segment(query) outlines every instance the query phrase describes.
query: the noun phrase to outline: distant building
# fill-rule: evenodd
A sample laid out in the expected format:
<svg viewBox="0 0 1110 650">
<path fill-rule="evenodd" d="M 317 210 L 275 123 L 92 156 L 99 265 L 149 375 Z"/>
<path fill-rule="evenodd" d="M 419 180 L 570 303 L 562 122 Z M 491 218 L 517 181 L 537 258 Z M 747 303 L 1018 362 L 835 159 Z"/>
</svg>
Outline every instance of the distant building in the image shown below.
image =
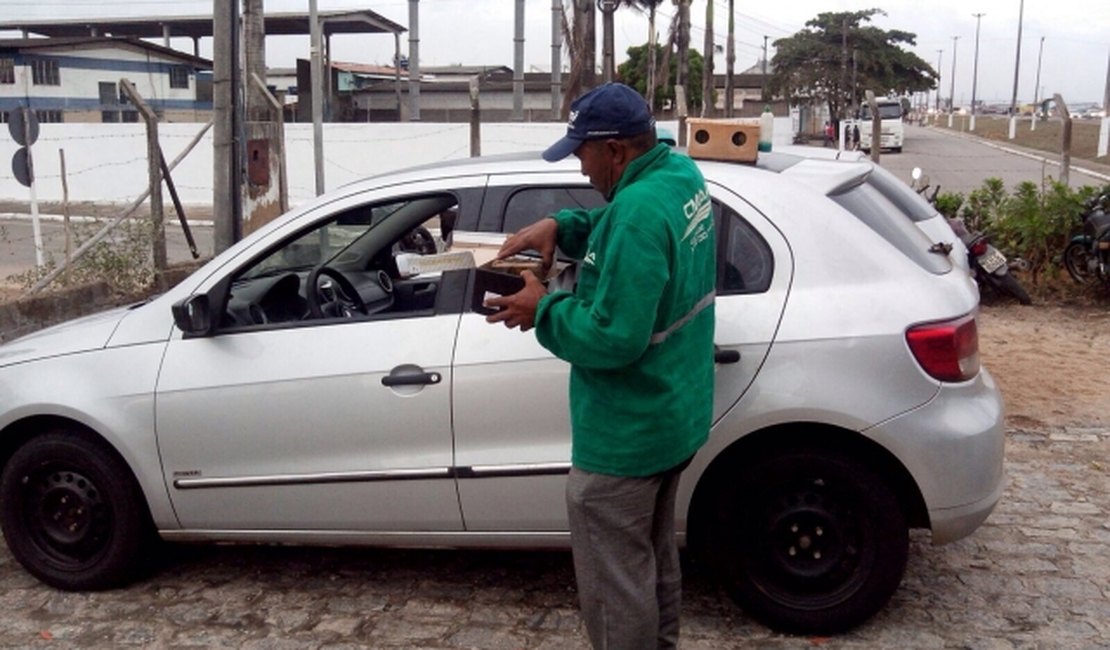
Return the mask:
<svg viewBox="0 0 1110 650">
<path fill-rule="evenodd" d="M 210 116 L 212 106 L 211 61 L 136 39 L 115 37 L 68 37 L 0 40 L 0 121 L 6 122 L 11 111 L 21 106 L 29 106 L 41 122 L 135 122 L 139 120 L 138 112 L 119 91 L 118 83 L 123 77 L 132 82 L 139 93 L 163 121 L 206 121 Z"/>
</svg>

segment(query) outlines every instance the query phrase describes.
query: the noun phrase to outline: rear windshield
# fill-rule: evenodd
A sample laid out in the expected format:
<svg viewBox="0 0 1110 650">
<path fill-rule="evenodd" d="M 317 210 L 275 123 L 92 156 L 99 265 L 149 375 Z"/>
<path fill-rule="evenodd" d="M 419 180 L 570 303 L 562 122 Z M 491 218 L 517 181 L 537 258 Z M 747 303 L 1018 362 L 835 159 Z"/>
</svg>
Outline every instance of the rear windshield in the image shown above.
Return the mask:
<svg viewBox="0 0 1110 650">
<path fill-rule="evenodd" d="M 876 166 L 866 182 L 876 187 L 880 193 L 892 202 L 902 213 L 915 222 L 925 221 L 936 216 L 937 212 L 928 202 L 892 173 L 884 168 Z"/>
<path fill-rule="evenodd" d="M 927 236 L 872 184 L 863 183 L 836 195 L 829 196 L 832 200 L 849 211 L 926 271 L 936 274 L 943 274 L 951 270 L 951 264 L 947 256 L 929 252 L 932 245 Z"/>
</svg>

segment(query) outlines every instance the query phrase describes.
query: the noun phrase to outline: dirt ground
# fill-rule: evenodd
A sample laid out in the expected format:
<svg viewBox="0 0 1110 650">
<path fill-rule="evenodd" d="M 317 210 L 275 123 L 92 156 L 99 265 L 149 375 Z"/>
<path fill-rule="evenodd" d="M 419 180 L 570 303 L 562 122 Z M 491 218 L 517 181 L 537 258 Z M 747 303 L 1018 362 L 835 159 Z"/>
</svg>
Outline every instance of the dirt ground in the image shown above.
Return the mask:
<svg viewBox="0 0 1110 650">
<path fill-rule="evenodd" d="M 1004 145 L 1014 145 L 1043 152 L 1058 157 L 1061 151 L 1062 134 L 1063 126 L 1061 121 L 1055 119 L 1038 123 L 1036 130 L 1030 130 L 1028 118 L 1018 124 L 1015 130 L 1015 140 L 1009 140 L 1009 123 L 1006 117 L 989 115 L 977 117 L 975 134 L 985 139 L 997 142 Z M 1110 172 L 1110 161 L 1105 157 L 1098 157 L 1097 153 L 1100 124 L 1097 120 L 1072 120 L 1072 144 L 1071 155 L 1073 163 L 1082 162 L 1083 166 L 1104 173 Z M 953 123 L 953 130 L 966 133 L 969 127 L 970 116 L 957 116 Z M 947 128 L 947 121 L 945 117 L 941 117 L 935 128 Z"/>
<path fill-rule="evenodd" d="M 1104 306 L 1089 307 L 1038 305 L 1028 307 L 1010 303 L 982 307 L 978 324 L 981 360 L 999 384 L 1006 404 L 1008 428 L 1053 429 L 1067 427 L 1104 427 L 1110 425 L 1110 339 L 1110 311 Z"/>
</svg>

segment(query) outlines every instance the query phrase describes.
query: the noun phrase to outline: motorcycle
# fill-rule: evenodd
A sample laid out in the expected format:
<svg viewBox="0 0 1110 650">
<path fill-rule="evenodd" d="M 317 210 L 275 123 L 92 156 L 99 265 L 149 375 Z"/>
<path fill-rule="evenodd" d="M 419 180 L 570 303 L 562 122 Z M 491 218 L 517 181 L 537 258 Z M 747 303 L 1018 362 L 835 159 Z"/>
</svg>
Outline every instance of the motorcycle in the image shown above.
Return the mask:
<svg viewBox="0 0 1110 650">
<path fill-rule="evenodd" d="M 966 248 L 968 257 L 968 268 L 980 289 L 987 287 L 996 294 L 1007 294 L 1018 300 L 1023 305 L 1031 305 L 1033 300 L 1010 271 L 1025 268 L 1026 262 L 1020 259 L 1008 260 L 1002 252 L 992 245 L 986 234 L 968 230 L 961 218 L 944 215 L 949 225 Z M 927 176 L 922 176 L 920 168 L 913 168 L 911 186 L 931 204 L 935 206 L 940 188 L 938 184 L 928 196 L 925 195 L 930 186 Z"/>
<path fill-rule="evenodd" d="M 1083 232 L 1073 237 L 1065 249 L 1063 259 L 1067 271 L 1078 283 L 1086 284 L 1099 280 L 1110 290 L 1110 213 L 1110 192 L 1104 192 L 1091 198 L 1086 203 L 1083 218 Z"/>
</svg>

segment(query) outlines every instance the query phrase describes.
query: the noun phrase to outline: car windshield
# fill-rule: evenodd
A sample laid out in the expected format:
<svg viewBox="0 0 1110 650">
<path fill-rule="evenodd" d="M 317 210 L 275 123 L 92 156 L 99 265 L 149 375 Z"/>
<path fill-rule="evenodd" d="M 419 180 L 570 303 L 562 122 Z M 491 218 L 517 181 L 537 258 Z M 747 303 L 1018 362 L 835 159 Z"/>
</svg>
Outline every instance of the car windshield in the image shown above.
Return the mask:
<svg viewBox="0 0 1110 650">
<path fill-rule="evenodd" d="M 890 103 L 883 103 L 879 104 L 879 113 L 880 119 L 900 119 L 902 115 L 901 103 Z M 867 105 L 862 105 L 860 115 L 862 120 L 866 120 L 871 119 L 870 107 Z"/>
</svg>

